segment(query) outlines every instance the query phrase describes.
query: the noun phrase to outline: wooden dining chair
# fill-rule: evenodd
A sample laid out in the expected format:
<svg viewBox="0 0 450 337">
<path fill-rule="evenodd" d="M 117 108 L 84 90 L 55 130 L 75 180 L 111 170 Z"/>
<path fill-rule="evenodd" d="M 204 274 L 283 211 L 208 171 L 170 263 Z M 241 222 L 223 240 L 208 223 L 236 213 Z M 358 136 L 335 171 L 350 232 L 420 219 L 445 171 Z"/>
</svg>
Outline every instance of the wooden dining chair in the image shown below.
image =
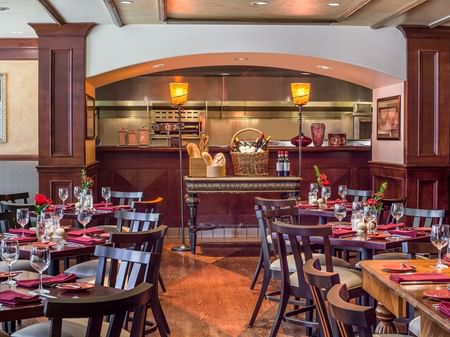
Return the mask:
<svg viewBox="0 0 450 337">
<path fill-rule="evenodd" d="M 143 192 L 129 192 L 115 191 L 111 191 L 111 200 L 113 200 L 113 204 L 123 205 L 127 205 L 133 207 L 133 203 L 136 201 L 141 201 L 143 196 Z"/>
<path fill-rule="evenodd" d="M 134 208 L 137 212 L 152 213 L 159 213 L 159 208 L 164 199 L 163 197 L 158 197 L 156 198 L 151 200 L 141 201 L 135 201 L 134 204 Z"/>
<path fill-rule="evenodd" d="M 21 192 L 17 193 L 5 194 L 0 194 L 0 202 L 2 201 L 6 202 L 17 203 L 15 202 L 21 200 L 22 203 L 27 204 L 28 202 L 29 197 L 29 193 L 27 192 Z"/>
<path fill-rule="evenodd" d="M 10 212 L 12 216 L 12 224 L 13 224 L 12 228 L 22 228 L 17 224 L 16 219 L 16 215 L 17 209 L 24 208 L 26 208 L 30 210 L 30 211 L 34 211 L 35 209 L 35 205 L 33 204 L 25 204 L 9 202 L 1 202 L 0 204 L 0 208 L 2 212 Z M 29 226 L 31 223 L 31 219 L 32 217 L 30 213 L 30 219 Z"/>
<path fill-rule="evenodd" d="M 14 223 L 14 217 L 12 213 L 10 212 L 0 212 L 0 233 L 6 233 L 8 232 L 10 228 L 15 228 Z"/>
<path fill-rule="evenodd" d="M 364 202 L 369 198 L 373 196 L 373 190 L 361 190 L 351 189 L 347 189 L 347 196 L 353 197 L 354 198 L 350 201 L 353 202 Z"/>
<path fill-rule="evenodd" d="M 124 210 L 122 211 L 117 211 L 114 216 L 116 220 L 116 231 L 121 232 L 125 230 L 132 232 L 143 231 L 149 230 L 158 226 L 160 217 L 160 213 L 145 213 L 134 211 Z"/>
<path fill-rule="evenodd" d="M 349 293 L 345 284 L 336 284 L 328 291 L 327 298 L 331 316 L 337 323 L 341 337 L 380 337 L 384 336 L 389 337 L 404 337 L 405 335 L 398 334 L 380 335 L 376 335 L 372 334 L 372 328 L 376 323 L 375 309 L 372 307 L 362 306 L 351 303 L 348 302 L 350 298 Z"/>
</svg>

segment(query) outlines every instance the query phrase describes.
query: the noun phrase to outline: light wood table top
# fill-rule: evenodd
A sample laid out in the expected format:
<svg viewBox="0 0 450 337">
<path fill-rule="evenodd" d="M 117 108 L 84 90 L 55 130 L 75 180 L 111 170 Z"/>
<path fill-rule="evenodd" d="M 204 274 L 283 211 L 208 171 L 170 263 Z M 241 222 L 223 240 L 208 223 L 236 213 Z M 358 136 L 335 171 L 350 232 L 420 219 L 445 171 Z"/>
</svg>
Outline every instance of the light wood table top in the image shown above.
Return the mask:
<svg viewBox="0 0 450 337">
<path fill-rule="evenodd" d="M 427 290 L 446 289 L 450 284 L 431 284 L 409 285 L 401 285 L 389 279 L 390 273 L 383 270 L 385 264 L 398 263 L 406 263 L 415 267 L 418 273 L 427 273 L 436 272 L 433 267 L 436 263 L 436 260 L 374 260 L 370 261 L 361 261 L 360 265 L 363 272 L 363 288 L 372 296 L 380 302 L 393 314 L 398 317 L 407 317 L 407 305 L 408 303 L 421 313 L 421 336 L 446 337 L 450 337 L 450 318 L 443 314 L 433 306 L 440 302 L 427 298 L 422 293 Z M 450 276 L 450 268 L 439 271 L 442 273 Z"/>
</svg>

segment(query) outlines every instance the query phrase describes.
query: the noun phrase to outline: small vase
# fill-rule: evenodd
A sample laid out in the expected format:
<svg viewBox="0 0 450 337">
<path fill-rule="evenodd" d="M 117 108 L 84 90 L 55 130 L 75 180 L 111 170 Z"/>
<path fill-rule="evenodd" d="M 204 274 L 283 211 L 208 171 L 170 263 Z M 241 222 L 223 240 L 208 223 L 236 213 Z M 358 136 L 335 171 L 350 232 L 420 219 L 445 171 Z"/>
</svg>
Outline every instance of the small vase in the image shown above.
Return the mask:
<svg viewBox="0 0 450 337">
<path fill-rule="evenodd" d="M 39 241 L 45 241 L 47 234 L 46 225 L 43 214 L 39 213 L 38 215 L 37 213 L 36 230 L 36 235 Z"/>
<path fill-rule="evenodd" d="M 318 147 L 322 146 L 324 138 L 325 132 L 325 124 L 323 123 L 312 123 L 311 126 L 311 131 L 312 139 L 314 146 Z"/>
</svg>

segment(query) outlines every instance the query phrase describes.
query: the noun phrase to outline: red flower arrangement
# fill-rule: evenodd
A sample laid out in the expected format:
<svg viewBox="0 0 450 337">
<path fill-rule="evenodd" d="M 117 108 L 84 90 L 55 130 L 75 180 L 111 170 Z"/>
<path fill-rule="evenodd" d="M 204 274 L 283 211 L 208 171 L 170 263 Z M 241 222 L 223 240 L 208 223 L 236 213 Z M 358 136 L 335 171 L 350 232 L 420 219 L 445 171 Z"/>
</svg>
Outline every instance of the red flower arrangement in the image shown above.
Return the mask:
<svg viewBox="0 0 450 337">
<path fill-rule="evenodd" d="M 329 186 L 330 184 L 330 183 L 326 174 L 325 173 L 321 173 L 319 167 L 316 165 L 314 165 L 314 169 L 318 185 L 321 187 L 324 186 Z"/>
<path fill-rule="evenodd" d="M 81 189 L 84 191 L 88 189 L 92 188 L 94 181 L 91 177 L 87 176 L 86 171 L 85 169 L 82 169 L 81 174 Z"/>
<path fill-rule="evenodd" d="M 381 209 L 382 205 L 383 205 L 382 200 L 384 197 L 385 192 L 387 188 L 387 182 L 383 182 L 380 186 L 377 192 L 376 192 L 372 198 L 367 199 L 366 204 L 367 206 L 374 207 Z"/>
<path fill-rule="evenodd" d="M 38 215 L 42 213 L 48 207 L 53 203 L 51 199 L 47 198 L 44 194 L 40 193 L 37 193 L 34 198 L 35 204 L 35 211 Z"/>
</svg>

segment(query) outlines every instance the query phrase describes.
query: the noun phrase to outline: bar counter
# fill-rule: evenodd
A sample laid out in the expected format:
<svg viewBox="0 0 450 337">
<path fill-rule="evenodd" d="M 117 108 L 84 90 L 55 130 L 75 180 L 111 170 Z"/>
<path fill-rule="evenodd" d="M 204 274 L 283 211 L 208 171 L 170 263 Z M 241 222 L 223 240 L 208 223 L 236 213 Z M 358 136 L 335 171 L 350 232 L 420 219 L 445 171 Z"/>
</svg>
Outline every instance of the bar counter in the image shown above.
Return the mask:
<svg viewBox="0 0 450 337">
<path fill-rule="evenodd" d="M 163 222 L 170 227 L 179 227 L 179 178 L 178 149 L 173 147 L 162 147 L 98 146 L 96 153 L 96 157 L 99 162 L 98 189 L 102 186 L 110 186 L 112 190 L 127 191 L 143 191 L 145 200 L 160 196 L 165 200 L 160 210 L 164 215 Z M 323 173 L 327 174 L 332 185 L 332 198 L 336 197 L 338 184 L 346 184 L 349 188 L 360 189 L 369 189 L 371 185 L 369 170 L 369 162 L 371 158 L 371 146 L 324 146 L 303 148 L 302 190 L 300 194 L 303 199 L 307 198 L 309 183 L 315 181 L 313 165 L 318 165 Z M 199 210 L 198 223 L 210 223 L 218 225 L 229 225 L 256 224 L 254 213 L 253 199 L 256 194 L 217 194 L 200 197 L 202 206 Z M 291 164 L 291 175 L 296 177 L 298 170 L 297 147 L 269 147 L 270 154 L 269 167 L 269 175 L 275 176 L 275 164 L 278 150 L 288 151 Z M 227 160 L 227 175 L 234 175 L 228 146 L 210 146 L 209 150 L 212 155 L 218 152 L 224 152 Z M 183 176 L 188 174 L 188 155 L 183 149 Z M 265 193 L 266 197 L 279 197 L 278 193 Z M 185 219 L 188 219 L 187 206 L 185 212 Z"/>
</svg>

